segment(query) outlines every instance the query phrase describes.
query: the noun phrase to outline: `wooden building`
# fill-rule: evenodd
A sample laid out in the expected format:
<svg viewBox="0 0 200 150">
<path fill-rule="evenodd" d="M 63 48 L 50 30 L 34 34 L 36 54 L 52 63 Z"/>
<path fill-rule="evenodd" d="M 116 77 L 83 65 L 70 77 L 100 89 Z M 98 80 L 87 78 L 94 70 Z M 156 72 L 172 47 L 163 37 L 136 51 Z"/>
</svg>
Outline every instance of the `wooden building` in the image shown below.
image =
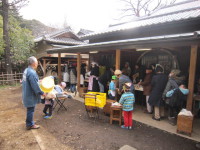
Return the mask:
<svg viewBox="0 0 200 150">
<path fill-rule="evenodd" d="M 131 22 L 111 26 L 105 31 L 88 34 L 80 37 L 83 40 L 89 40 L 89 43 L 84 45 L 80 45 L 46 51 L 49 54 L 58 54 L 59 56 L 63 53 L 72 53 L 77 54 L 78 70 L 78 75 L 80 75 L 80 68 L 81 54 L 90 54 L 90 60 L 94 60 L 98 62 L 104 62 L 109 65 L 115 65 L 117 69 L 121 69 L 125 62 L 128 61 L 132 67 L 139 62 L 142 64 L 147 65 L 150 63 L 159 63 L 165 66 L 165 69 L 169 72 L 173 68 L 178 68 L 186 74 L 189 74 L 188 87 L 190 91 L 187 103 L 187 109 L 192 111 L 193 96 L 195 75 L 200 73 L 199 67 L 200 63 L 199 54 L 200 48 L 200 0 L 196 0 L 192 1 L 187 1 L 174 4 L 162 8 L 154 12 L 152 15 L 139 18 Z M 58 57 L 58 61 L 60 61 L 61 57 Z M 80 82 L 78 77 L 78 87 Z"/>
<path fill-rule="evenodd" d="M 39 62 L 39 66 L 38 72 L 40 76 L 45 76 L 47 71 L 50 69 L 54 69 L 57 70 L 57 69 L 58 61 L 57 63 L 58 54 L 47 54 L 46 51 L 50 49 L 59 48 L 63 48 L 71 46 L 82 45 L 88 44 L 78 37 L 86 34 L 91 33 L 91 31 L 82 29 L 76 34 L 72 31 L 70 27 L 69 27 L 62 30 L 55 32 L 51 34 L 44 35 L 39 37 L 34 40 L 35 44 L 36 56 L 38 58 Z M 77 56 L 76 54 L 62 53 L 61 56 L 61 64 L 68 63 L 76 63 Z M 82 57 L 83 57 L 82 62 L 86 63 L 87 62 L 89 57 L 87 54 L 83 54 Z"/>
</svg>

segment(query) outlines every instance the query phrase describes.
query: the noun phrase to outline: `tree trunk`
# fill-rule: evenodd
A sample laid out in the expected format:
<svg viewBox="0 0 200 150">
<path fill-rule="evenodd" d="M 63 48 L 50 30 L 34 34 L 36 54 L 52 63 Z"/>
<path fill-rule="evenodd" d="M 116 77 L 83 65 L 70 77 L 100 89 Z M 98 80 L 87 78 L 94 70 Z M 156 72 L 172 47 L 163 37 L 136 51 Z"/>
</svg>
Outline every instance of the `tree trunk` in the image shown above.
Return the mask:
<svg viewBox="0 0 200 150">
<path fill-rule="evenodd" d="M 4 47 L 5 60 L 5 64 L 6 72 L 10 74 L 12 70 L 10 55 L 10 46 L 9 31 L 8 13 L 9 9 L 8 0 L 2 0 L 2 8 L 3 24 L 3 38 L 5 46 Z"/>
</svg>

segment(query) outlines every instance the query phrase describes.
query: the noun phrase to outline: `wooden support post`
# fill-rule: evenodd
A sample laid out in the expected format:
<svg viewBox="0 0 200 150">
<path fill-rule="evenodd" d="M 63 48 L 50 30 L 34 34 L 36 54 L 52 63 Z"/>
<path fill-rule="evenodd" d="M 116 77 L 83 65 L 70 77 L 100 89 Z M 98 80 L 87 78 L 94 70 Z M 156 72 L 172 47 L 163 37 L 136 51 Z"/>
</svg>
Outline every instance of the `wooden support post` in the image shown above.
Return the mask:
<svg viewBox="0 0 200 150">
<path fill-rule="evenodd" d="M 58 80 L 60 84 L 61 81 L 61 53 L 58 53 Z"/>
<path fill-rule="evenodd" d="M 43 59 L 43 72 L 44 70 L 43 74 L 45 78 L 46 75 L 46 59 Z"/>
<path fill-rule="evenodd" d="M 80 87 L 80 77 L 81 63 L 81 57 L 80 53 L 77 53 L 77 91 L 79 91 Z"/>
<path fill-rule="evenodd" d="M 116 66 L 115 66 L 117 70 L 118 68 L 120 71 L 120 64 L 121 52 L 118 48 L 116 51 Z"/>
<path fill-rule="evenodd" d="M 190 62 L 189 75 L 189 79 L 188 84 L 189 94 L 187 98 L 187 110 L 191 110 L 190 111 L 192 110 L 193 99 L 194 83 L 195 79 L 196 67 L 197 57 L 197 53 L 198 45 L 192 45 L 191 47 Z"/>
</svg>

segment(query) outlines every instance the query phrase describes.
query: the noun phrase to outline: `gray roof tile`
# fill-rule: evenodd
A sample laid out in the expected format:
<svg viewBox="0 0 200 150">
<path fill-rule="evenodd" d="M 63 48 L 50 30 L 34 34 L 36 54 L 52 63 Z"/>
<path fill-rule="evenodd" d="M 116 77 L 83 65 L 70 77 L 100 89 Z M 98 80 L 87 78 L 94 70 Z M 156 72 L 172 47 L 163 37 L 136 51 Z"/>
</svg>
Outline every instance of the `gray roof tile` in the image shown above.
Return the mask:
<svg viewBox="0 0 200 150">
<path fill-rule="evenodd" d="M 192 1 L 188 1 L 171 5 L 160 9 L 156 11 L 150 16 L 143 17 L 131 22 L 115 26 L 112 26 L 105 30 L 100 32 L 91 33 L 81 37 L 82 39 L 86 39 L 93 36 L 115 32 L 130 29 L 138 27 L 148 26 L 158 24 L 167 23 L 176 21 L 180 21 L 195 18 L 200 17 L 200 0 L 196 0 Z"/>
<path fill-rule="evenodd" d="M 82 45 L 87 44 L 85 42 L 74 40 L 76 39 L 68 38 L 46 38 L 45 41 L 59 44 L 63 44 L 78 45 Z"/>
<path fill-rule="evenodd" d="M 44 35 L 40 37 L 34 39 L 34 42 L 39 42 L 43 40 L 56 44 L 60 44 L 75 45 L 86 44 L 86 43 L 80 40 L 77 40 L 73 38 L 58 38 L 58 36 L 64 34 L 64 33 L 68 33 L 70 32 L 74 34 L 77 38 L 78 39 L 77 35 L 70 29 L 72 28 L 65 28 L 65 29 L 58 31 L 57 31 L 53 33 Z"/>
</svg>

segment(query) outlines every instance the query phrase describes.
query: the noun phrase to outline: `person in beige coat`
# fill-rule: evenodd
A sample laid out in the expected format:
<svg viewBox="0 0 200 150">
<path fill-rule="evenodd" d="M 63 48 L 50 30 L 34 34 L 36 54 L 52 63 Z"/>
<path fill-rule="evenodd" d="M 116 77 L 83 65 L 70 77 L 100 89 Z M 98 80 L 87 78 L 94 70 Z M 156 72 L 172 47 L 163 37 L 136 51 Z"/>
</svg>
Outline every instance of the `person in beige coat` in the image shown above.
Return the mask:
<svg viewBox="0 0 200 150">
<path fill-rule="evenodd" d="M 151 85 L 152 73 L 152 69 L 150 68 L 146 68 L 146 74 L 143 82 L 139 82 L 138 85 L 142 85 L 143 87 L 143 95 L 147 96 L 146 97 L 146 105 L 147 109 L 146 109 L 145 113 L 147 113 L 151 114 L 152 112 L 152 108 L 149 104 L 148 102 L 150 93 L 151 93 Z"/>
</svg>

